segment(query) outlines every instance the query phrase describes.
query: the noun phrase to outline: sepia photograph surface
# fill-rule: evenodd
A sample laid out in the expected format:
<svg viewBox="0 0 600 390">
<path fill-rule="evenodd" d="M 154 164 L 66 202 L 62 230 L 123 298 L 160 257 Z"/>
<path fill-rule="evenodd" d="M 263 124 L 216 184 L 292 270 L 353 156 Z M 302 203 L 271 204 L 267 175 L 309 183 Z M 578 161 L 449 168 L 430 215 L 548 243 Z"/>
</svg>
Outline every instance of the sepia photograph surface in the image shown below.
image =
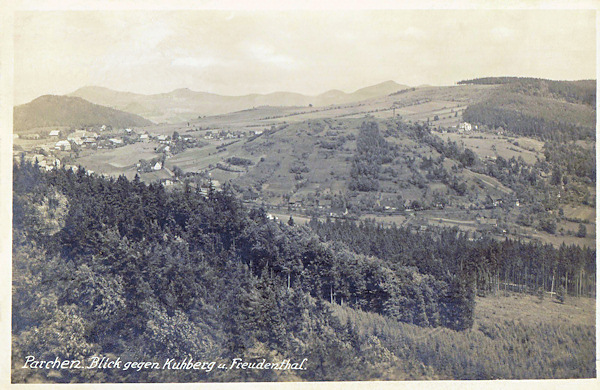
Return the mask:
<svg viewBox="0 0 600 390">
<path fill-rule="evenodd" d="M 8 99 L 13 125 L 2 130 L 2 141 L 9 149 L 2 177 L 11 211 L 7 229 L 10 315 L 3 316 L 10 336 L 10 384 L 135 383 L 473 381 L 528 379 L 596 379 L 596 135 L 597 13 L 595 8 L 440 9 L 333 7 L 237 7 L 214 9 L 121 8 L 85 9 L 15 7 L 10 13 L 11 91 Z"/>
</svg>

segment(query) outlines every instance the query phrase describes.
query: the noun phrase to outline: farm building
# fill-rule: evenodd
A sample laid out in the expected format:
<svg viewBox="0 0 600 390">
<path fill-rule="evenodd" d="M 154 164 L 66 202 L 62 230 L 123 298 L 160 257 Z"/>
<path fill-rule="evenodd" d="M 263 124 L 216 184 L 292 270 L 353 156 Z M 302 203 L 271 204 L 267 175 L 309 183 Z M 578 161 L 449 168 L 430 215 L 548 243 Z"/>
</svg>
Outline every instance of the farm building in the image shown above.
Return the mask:
<svg viewBox="0 0 600 390">
<path fill-rule="evenodd" d="M 71 145 L 69 141 L 63 140 L 62 141 L 58 141 L 55 145 L 55 149 L 64 151 L 68 151 L 71 150 Z"/>
<path fill-rule="evenodd" d="M 98 138 L 98 134 L 94 132 L 91 132 L 83 130 L 77 130 L 69 135 L 66 140 L 72 141 L 78 145 L 80 145 L 90 139 L 94 140 L 91 142 L 94 142 Z"/>
<path fill-rule="evenodd" d="M 69 136 L 67 139 L 67 140 L 76 144 L 77 145 L 82 145 L 84 141 L 83 142 L 82 138 Z"/>
<path fill-rule="evenodd" d="M 50 130 L 49 136 L 54 137 L 59 137 L 60 135 L 60 131 L 58 130 L 52 130 L 51 132 Z"/>
<path fill-rule="evenodd" d="M 459 132 L 463 132 L 464 131 L 468 132 L 472 130 L 472 126 L 470 123 L 466 122 L 461 122 L 463 123 L 460 123 L 458 128 Z"/>
</svg>

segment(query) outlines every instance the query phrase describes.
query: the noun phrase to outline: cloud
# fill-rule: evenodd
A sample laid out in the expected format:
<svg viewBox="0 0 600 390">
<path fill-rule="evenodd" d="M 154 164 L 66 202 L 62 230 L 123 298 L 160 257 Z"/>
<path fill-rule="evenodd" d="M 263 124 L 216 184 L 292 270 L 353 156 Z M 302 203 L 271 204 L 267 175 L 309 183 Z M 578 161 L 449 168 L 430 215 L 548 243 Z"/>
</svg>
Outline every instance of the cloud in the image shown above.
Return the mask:
<svg viewBox="0 0 600 390">
<path fill-rule="evenodd" d="M 291 56 L 279 52 L 272 46 L 261 43 L 250 43 L 245 46 L 245 51 L 250 59 L 263 63 L 276 65 L 285 68 L 293 68 L 297 66 L 297 61 Z"/>
</svg>

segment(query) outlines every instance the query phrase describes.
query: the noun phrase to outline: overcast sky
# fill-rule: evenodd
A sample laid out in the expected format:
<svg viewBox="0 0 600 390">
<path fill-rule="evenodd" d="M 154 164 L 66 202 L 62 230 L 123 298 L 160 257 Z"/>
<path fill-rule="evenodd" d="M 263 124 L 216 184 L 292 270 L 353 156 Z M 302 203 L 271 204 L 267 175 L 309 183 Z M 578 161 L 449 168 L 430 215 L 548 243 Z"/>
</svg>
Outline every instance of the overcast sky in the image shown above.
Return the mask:
<svg viewBox="0 0 600 390">
<path fill-rule="evenodd" d="M 17 12 L 14 21 L 14 72 L 15 104 L 22 104 L 44 94 L 67 94 L 83 86 L 96 85 L 118 90 L 149 94 L 165 92 L 180 88 L 230 95 L 289 91 L 315 95 L 334 88 L 347 92 L 388 80 L 412 86 L 424 84 L 450 85 L 462 79 L 498 75 L 530 76 L 557 79 L 588 79 L 596 77 L 596 49 L 595 15 L 593 11 L 569 11 L 514 10 L 498 11 L 466 10 L 419 10 L 362 11 L 111 11 L 87 11 Z"/>
</svg>

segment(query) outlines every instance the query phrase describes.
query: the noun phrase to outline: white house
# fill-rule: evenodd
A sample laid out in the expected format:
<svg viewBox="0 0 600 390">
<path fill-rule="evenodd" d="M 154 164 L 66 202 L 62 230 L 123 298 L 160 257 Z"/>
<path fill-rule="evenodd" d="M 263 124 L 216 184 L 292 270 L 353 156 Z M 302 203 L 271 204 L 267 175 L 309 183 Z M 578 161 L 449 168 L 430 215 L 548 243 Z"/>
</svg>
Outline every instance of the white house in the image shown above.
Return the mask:
<svg viewBox="0 0 600 390">
<path fill-rule="evenodd" d="M 49 136 L 54 137 L 59 137 L 60 135 L 60 131 L 58 130 L 52 130 L 49 134 Z"/>
<path fill-rule="evenodd" d="M 60 150 L 67 151 L 71 150 L 71 145 L 69 141 L 63 140 L 62 141 L 58 141 L 55 145 L 55 149 Z"/>
<path fill-rule="evenodd" d="M 467 131 L 467 132 L 472 130 L 472 125 L 470 123 L 466 122 L 461 122 L 459 126 L 459 130 Z"/>
<path fill-rule="evenodd" d="M 157 171 L 162 169 L 162 165 L 160 161 L 158 162 L 154 165 L 153 170 L 156 170 Z"/>
</svg>

